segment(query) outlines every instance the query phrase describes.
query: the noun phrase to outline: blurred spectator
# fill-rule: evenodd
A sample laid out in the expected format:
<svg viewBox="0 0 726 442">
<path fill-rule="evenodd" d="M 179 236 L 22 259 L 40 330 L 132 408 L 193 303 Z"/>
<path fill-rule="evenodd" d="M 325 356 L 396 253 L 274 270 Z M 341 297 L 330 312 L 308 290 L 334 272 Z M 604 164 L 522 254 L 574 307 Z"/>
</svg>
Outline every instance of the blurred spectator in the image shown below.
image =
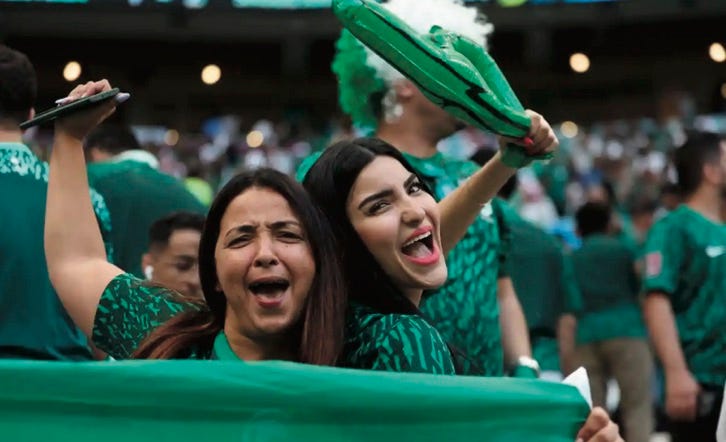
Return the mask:
<svg viewBox="0 0 726 442">
<path fill-rule="evenodd" d="M 84 147 L 87 153 L 89 183 L 99 191 L 106 201 L 114 228 L 112 234 L 115 262 L 122 269 L 139 277 L 143 277 L 140 264 L 142 255 L 148 248 L 147 237 L 150 226 L 156 220 L 174 211 L 186 210 L 202 214 L 206 214 L 206 208 L 176 179 L 157 170 L 158 161 L 152 154 L 141 149 L 133 134 L 126 128 L 109 126 L 99 128 L 87 137 Z"/>
<path fill-rule="evenodd" d="M 636 257 L 632 250 L 618 238 L 612 236 L 612 209 L 605 203 L 589 202 L 579 209 L 576 215 L 578 233 L 583 237 L 583 246 L 572 253 L 572 264 L 580 299 L 571 306 L 577 318 L 572 323 L 576 328 L 575 336 L 576 342 L 575 357 L 577 364 L 586 367 L 590 381 L 593 405 L 605 407 L 606 401 L 607 382 L 611 377 L 617 381 L 621 394 L 620 406 L 627 440 L 635 442 L 648 442 L 654 427 L 654 413 L 651 398 L 651 383 L 653 376 L 653 362 L 638 300 L 639 284 L 636 272 Z"/>
<path fill-rule="evenodd" d="M 711 133 L 695 132 L 689 134 L 686 143 L 676 151 L 675 160 L 679 189 L 685 197 L 684 203 L 656 223 L 650 231 L 646 245 L 645 316 L 653 343 L 665 373 L 665 410 L 671 421 L 669 429 L 674 442 L 714 440 L 726 375 L 726 230 L 722 216 L 723 195 L 726 191 L 726 145 L 719 136 Z"/>
<path fill-rule="evenodd" d="M 204 223 L 205 217 L 197 213 L 191 212 L 175 212 L 154 222 L 149 231 L 149 249 L 142 257 L 142 266 L 146 279 L 176 291 L 186 297 L 195 300 L 203 300 L 200 283 L 198 265 L 198 254 L 200 238 Z"/>
<path fill-rule="evenodd" d="M 209 207 L 214 197 L 214 191 L 211 186 L 202 176 L 202 166 L 199 160 L 194 159 L 188 162 L 187 171 L 187 176 L 184 180 L 184 184 L 187 190 L 195 196 L 204 206 Z"/>
<path fill-rule="evenodd" d="M 48 173 L 48 165 L 40 161 L 22 141 L 22 134 L 18 124 L 34 116 L 33 104 L 36 98 L 36 75 L 33 66 L 24 54 L 0 44 L 0 197 L 3 203 L 0 213 L 0 312 L 0 358 L 10 358 L 83 361 L 92 359 L 85 336 L 75 327 L 56 294 L 49 279 L 44 250 L 44 223 Z M 101 197 L 93 191 L 91 197 L 102 232 L 107 239 L 110 227 L 108 212 Z"/>
</svg>

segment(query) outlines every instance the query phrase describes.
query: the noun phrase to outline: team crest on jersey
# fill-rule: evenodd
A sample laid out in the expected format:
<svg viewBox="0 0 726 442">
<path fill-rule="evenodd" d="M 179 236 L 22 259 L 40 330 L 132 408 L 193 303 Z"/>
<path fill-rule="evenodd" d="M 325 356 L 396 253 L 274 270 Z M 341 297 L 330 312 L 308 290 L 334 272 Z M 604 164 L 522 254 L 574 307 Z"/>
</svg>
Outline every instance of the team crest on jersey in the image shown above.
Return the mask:
<svg viewBox="0 0 726 442">
<path fill-rule="evenodd" d="M 650 277 L 657 276 L 661 273 L 662 269 L 662 256 L 661 252 L 658 251 L 649 253 L 645 256 L 646 272 L 646 276 Z"/>
</svg>

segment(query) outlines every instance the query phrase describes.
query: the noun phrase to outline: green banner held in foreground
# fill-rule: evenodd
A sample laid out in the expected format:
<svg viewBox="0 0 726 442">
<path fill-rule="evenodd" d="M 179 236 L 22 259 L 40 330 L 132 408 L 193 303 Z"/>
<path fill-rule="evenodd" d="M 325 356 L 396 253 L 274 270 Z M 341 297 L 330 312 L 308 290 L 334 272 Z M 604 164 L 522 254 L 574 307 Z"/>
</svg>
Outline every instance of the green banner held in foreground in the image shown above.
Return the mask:
<svg viewBox="0 0 726 442">
<path fill-rule="evenodd" d="M 133 361 L 110 363 L 81 363 L 0 361 L 0 431 L 4 441 L 136 442 L 169 440 L 174 442 L 253 441 L 433 441 L 437 442 L 482 441 L 573 442 L 589 411 L 589 406 L 575 387 L 535 380 L 438 376 L 349 370 L 280 362 L 245 363 L 210 361 Z"/>
</svg>

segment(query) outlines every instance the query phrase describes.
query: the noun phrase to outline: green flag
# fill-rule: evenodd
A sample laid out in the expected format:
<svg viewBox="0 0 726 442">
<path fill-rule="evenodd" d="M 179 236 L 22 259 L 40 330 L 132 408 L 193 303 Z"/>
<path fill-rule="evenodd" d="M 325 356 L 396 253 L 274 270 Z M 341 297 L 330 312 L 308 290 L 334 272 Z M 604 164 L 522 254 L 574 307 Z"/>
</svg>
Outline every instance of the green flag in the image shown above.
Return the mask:
<svg viewBox="0 0 726 442">
<path fill-rule="evenodd" d="M 111 363 L 84 363 L 0 361 L 0 425 L 2 440 L 11 441 L 135 442 L 168 440 L 177 442 L 250 441 L 447 441 L 508 441 L 572 442 L 590 410 L 576 387 L 536 380 L 442 376 L 364 371 L 311 366 L 284 362 L 247 363 L 211 361 L 131 361 Z"/>
</svg>

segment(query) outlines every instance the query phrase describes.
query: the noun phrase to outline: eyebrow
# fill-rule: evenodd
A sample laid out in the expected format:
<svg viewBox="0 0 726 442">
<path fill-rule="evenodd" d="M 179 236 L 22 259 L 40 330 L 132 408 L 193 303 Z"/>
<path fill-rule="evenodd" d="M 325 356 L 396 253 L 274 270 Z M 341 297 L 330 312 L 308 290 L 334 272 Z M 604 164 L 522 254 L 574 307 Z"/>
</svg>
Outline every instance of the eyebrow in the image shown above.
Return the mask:
<svg viewBox="0 0 726 442">
<path fill-rule="evenodd" d="M 389 189 L 386 189 L 381 191 L 367 197 L 359 204 L 358 209 L 362 209 L 365 205 L 377 199 L 389 196 L 393 194 L 393 190 Z M 412 174 L 404 181 L 403 186 L 405 188 L 409 187 L 417 178 L 417 177 L 414 173 L 410 173 Z"/>
<path fill-rule="evenodd" d="M 287 227 L 294 226 L 300 228 L 300 223 L 295 220 L 281 220 L 270 223 L 266 223 L 266 226 L 272 230 L 278 230 Z M 252 233 L 256 231 L 258 227 L 258 224 L 247 224 L 243 225 L 237 226 L 227 231 L 225 238 L 229 237 L 232 233 Z"/>
</svg>

